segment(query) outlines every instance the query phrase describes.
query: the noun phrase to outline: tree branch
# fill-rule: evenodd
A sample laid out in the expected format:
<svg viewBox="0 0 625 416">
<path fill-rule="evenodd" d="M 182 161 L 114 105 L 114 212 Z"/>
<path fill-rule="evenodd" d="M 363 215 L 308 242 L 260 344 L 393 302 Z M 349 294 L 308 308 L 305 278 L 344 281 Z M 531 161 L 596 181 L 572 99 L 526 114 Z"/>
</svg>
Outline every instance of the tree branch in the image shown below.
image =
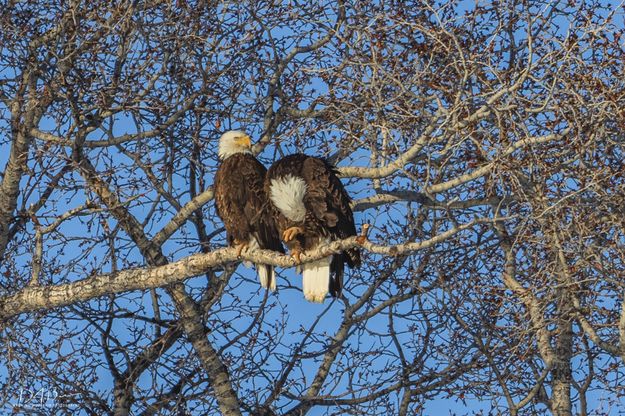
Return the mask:
<svg viewBox="0 0 625 416">
<path fill-rule="evenodd" d="M 234 248 L 222 248 L 206 254 L 195 254 L 178 261 L 156 267 L 129 269 L 114 273 L 99 275 L 71 283 L 41 287 L 28 287 L 13 295 L 0 298 L 0 319 L 5 320 L 23 313 L 44 309 L 50 309 L 88 300 L 106 295 L 166 286 L 205 273 L 212 268 L 221 267 L 226 264 L 242 260 L 284 267 L 292 267 L 296 265 L 295 260 L 289 256 L 268 250 L 257 250 L 251 253 L 245 252 L 238 258 Z M 494 222 L 490 219 L 479 219 L 449 230 L 427 240 L 388 246 L 373 244 L 367 240 L 362 246 L 356 241 L 357 237 L 335 241 L 302 255 L 302 262 L 307 263 L 350 248 L 361 247 L 370 252 L 390 256 L 399 256 L 431 247 L 477 224 Z"/>
</svg>

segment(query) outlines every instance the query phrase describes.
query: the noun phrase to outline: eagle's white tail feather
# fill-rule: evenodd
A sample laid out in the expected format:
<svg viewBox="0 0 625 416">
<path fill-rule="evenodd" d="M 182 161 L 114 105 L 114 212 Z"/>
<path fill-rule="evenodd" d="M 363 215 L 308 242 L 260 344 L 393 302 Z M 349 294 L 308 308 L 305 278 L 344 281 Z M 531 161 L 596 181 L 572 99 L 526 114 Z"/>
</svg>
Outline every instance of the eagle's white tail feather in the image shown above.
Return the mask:
<svg viewBox="0 0 625 416">
<path fill-rule="evenodd" d="M 310 263 L 302 264 L 303 284 L 303 290 L 305 298 L 309 301 L 319 303 L 323 302 L 329 290 L 331 256 L 329 256 Z"/>
<path fill-rule="evenodd" d="M 256 269 L 259 276 L 259 280 L 262 287 L 268 289 L 272 291 L 276 291 L 276 282 L 275 269 L 271 267 L 271 276 L 268 276 L 268 267 L 262 264 L 256 264 Z"/>
</svg>

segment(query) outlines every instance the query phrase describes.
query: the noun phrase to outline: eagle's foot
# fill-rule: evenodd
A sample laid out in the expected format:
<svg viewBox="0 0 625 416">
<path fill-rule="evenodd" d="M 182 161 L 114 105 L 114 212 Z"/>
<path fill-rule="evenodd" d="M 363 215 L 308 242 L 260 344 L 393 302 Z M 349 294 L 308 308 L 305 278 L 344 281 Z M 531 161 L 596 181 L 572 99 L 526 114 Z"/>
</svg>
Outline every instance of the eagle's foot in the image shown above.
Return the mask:
<svg viewBox="0 0 625 416">
<path fill-rule="evenodd" d="M 295 250 L 291 250 L 291 256 L 295 261 L 297 265 L 301 264 L 301 257 L 302 251 L 298 249 L 293 249 Z"/>
<path fill-rule="evenodd" d="M 361 235 L 357 236 L 356 239 L 357 244 L 362 245 L 367 241 L 368 237 L 368 232 L 370 225 L 366 223 L 362 225 Z"/>
<path fill-rule="evenodd" d="M 236 249 L 237 257 L 240 257 L 242 252 L 248 248 L 249 244 L 246 242 L 241 242 L 237 240 L 235 240 L 234 243 L 234 248 Z"/>
<path fill-rule="evenodd" d="M 283 241 L 288 242 L 294 239 L 298 234 L 302 234 L 304 232 L 303 228 L 295 226 L 287 229 L 282 233 L 282 237 Z"/>
</svg>

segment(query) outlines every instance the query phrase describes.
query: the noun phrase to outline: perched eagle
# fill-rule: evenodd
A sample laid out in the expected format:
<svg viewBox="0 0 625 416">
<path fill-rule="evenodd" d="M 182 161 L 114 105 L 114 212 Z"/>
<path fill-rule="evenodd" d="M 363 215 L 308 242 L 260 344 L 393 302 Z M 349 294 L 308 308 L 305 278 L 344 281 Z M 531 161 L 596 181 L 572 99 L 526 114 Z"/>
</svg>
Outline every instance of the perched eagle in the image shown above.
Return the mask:
<svg viewBox="0 0 625 416">
<path fill-rule="evenodd" d="M 215 176 L 214 187 L 217 213 L 225 225 L 229 246 L 236 248 L 239 256 L 244 249 L 268 249 L 284 253 L 282 245 L 268 202 L 264 187 L 264 180 L 267 169 L 252 155 L 250 137 L 242 131 L 228 131 L 220 137 L 218 154 L 221 161 Z M 275 271 L 271 265 L 256 265 L 261 286 L 273 291 L 276 287 Z"/>
<path fill-rule="evenodd" d="M 291 154 L 274 163 L 267 172 L 265 183 L 265 191 L 271 202 L 277 228 L 283 240 L 289 248 L 293 257 L 299 262 L 299 257 L 303 251 L 310 250 L 334 240 L 341 239 L 356 235 L 356 231 L 349 197 L 337 175 L 335 168 L 323 159 L 302 154 Z M 360 266 L 360 250 L 350 249 L 340 253 L 302 265 L 304 295 L 307 300 L 322 303 L 328 291 L 335 297 L 340 296 L 345 262 L 352 268 Z"/>
</svg>

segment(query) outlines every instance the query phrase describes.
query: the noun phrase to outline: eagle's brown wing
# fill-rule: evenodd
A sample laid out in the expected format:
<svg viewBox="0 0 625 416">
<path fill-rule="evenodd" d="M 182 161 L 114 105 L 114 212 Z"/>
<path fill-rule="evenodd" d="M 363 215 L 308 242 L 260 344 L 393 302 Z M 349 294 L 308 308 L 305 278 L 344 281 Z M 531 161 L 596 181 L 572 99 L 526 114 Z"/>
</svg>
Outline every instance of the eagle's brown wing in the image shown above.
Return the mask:
<svg viewBox="0 0 625 416">
<path fill-rule="evenodd" d="M 304 161 L 301 171 L 307 185 L 307 193 L 303 201 L 308 211 L 313 213 L 315 218 L 323 224 L 332 240 L 346 238 L 356 235 L 356 229 L 350 204 L 351 200 L 339 178 L 334 167 L 321 158 L 309 157 Z M 332 260 L 331 267 L 333 277 L 330 281 L 330 294 L 335 297 L 340 296 L 343 284 L 344 263 L 348 264 L 350 268 L 356 268 L 361 265 L 360 250 L 354 248 L 334 255 Z"/>
<path fill-rule="evenodd" d="M 266 169 L 253 155 L 240 153 L 230 156 L 220 165 L 215 176 L 215 199 L 217 212 L 224 223 L 227 233 L 228 244 L 233 245 L 233 240 L 248 241 L 252 234 L 257 240 L 261 248 L 284 252 L 273 218 L 268 209 L 268 201 L 264 188 L 264 180 Z"/>
</svg>

